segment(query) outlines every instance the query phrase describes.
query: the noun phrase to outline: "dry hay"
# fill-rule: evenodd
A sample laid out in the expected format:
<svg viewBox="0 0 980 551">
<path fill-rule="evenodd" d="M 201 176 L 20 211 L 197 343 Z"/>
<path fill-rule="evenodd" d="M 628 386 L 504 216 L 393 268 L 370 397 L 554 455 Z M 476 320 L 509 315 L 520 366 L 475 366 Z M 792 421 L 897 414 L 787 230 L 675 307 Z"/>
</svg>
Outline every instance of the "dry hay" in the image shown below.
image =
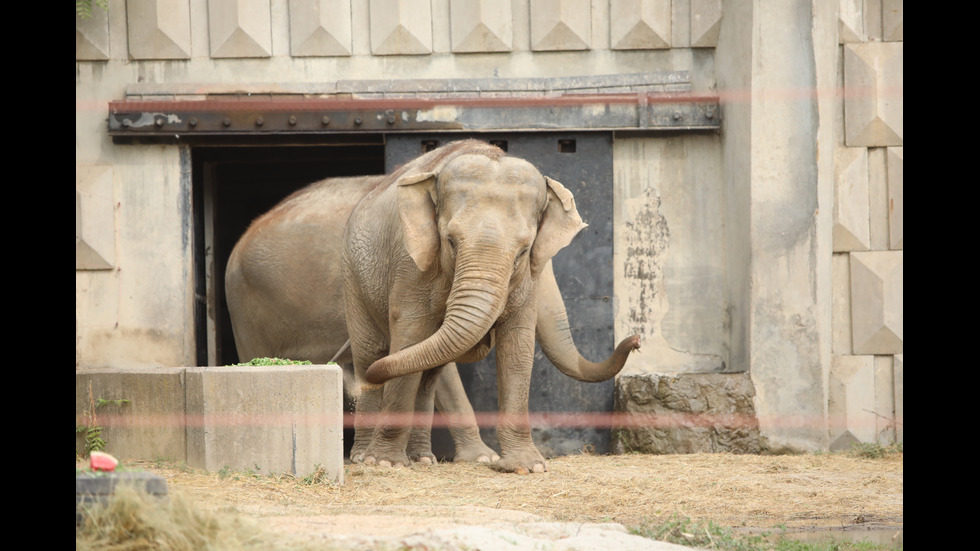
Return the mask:
<svg viewBox="0 0 980 551">
<path fill-rule="evenodd" d="M 549 460 L 549 473 L 526 475 L 496 473 L 485 465 L 463 464 L 418 465 L 397 469 L 358 465 L 345 465 L 345 485 L 310 484 L 288 475 L 277 476 L 236 473 L 222 475 L 147 463 L 129 465 L 165 476 L 172 493 L 183 494 L 199 506 L 216 510 L 233 510 L 296 533 L 312 523 L 332 532 L 391 532 L 399 522 L 414 530 L 428 522 L 471 524 L 521 521 L 529 519 L 586 522 L 616 522 L 632 527 L 677 516 L 734 527 L 745 526 L 769 527 L 783 524 L 790 527 L 901 523 L 903 519 L 903 455 L 899 453 L 872 460 L 845 454 L 767 456 L 718 454 L 667 455 L 568 456 Z M 373 515 L 384 515 L 382 522 Z"/>
</svg>

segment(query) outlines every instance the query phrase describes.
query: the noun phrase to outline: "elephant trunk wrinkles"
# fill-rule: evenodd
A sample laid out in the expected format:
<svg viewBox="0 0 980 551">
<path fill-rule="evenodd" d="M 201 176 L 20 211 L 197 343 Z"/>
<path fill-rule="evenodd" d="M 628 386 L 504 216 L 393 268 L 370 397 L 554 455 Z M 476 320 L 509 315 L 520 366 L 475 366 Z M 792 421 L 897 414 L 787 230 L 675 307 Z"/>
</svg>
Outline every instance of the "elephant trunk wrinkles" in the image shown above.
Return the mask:
<svg viewBox="0 0 980 551">
<path fill-rule="evenodd" d="M 436 333 L 419 343 L 389 355 L 375 362 L 366 370 L 365 379 L 372 384 L 380 384 L 393 378 L 434 368 L 456 360 L 480 344 L 500 315 L 506 302 L 510 273 L 509 264 L 497 261 L 490 264 L 487 260 L 488 254 L 460 254 L 456 264 L 457 269 L 449 297 L 444 321 Z"/>
<path fill-rule="evenodd" d="M 538 312 L 536 328 L 536 337 L 547 358 L 564 374 L 574 379 L 584 382 L 600 382 L 610 379 L 620 372 L 632 351 L 640 348 L 640 338 L 637 334 L 624 339 L 607 359 L 598 363 L 590 361 L 581 355 L 575 345 L 569 325 L 566 310 L 550 264 L 543 270 L 539 279 L 538 292 Z"/>
</svg>

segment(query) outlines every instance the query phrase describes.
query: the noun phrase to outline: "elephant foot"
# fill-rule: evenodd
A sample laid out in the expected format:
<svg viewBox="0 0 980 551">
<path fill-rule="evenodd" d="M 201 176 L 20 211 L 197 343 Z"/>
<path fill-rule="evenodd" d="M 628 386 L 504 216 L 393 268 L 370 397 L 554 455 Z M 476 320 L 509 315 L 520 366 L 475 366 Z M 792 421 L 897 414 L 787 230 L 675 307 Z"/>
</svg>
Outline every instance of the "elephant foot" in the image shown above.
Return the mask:
<svg viewBox="0 0 980 551">
<path fill-rule="evenodd" d="M 413 429 L 409 439 L 407 450 L 407 454 L 412 461 L 421 464 L 435 464 L 439 462 L 432 452 L 430 433 L 430 429 L 428 427 L 420 429 Z"/>
<path fill-rule="evenodd" d="M 370 465 L 388 468 L 400 468 L 405 467 L 408 463 L 408 461 L 381 459 L 369 455 L 364 457 L 362 463 L 365 465 Z"/>
<path fill-rule="evenodd" d="M 362 463 L 366 465 L 374 465 L 382 467 L 404 467 L 411 464 L 409 457 L 404 451 L 400 452 L 394 451 L 386 451 L 379 449 L 369 449 L 364 453 Z"/>
<path fill-rule="evenodd" d="M 363 463 L 365 456 L 366 446 L 360 447 L 356 445 L 351 449 L 349 456 L 351 463 Z"/>
<path fill-rule="evenodd" d="M 495 470 L 502 472 L 511 472 L 517 474 L 542 473 L 548 470 L 546 461 L 537 451 L 520 453 L 506 454 L 495 462 L 491 463 L 491 467 Z"/>
<path fill-rule="evenodd" d="M 462 446 L 457 443 L 456 452 L 454 458 L 454 462 L 464 462 L 493 463 L 501 458 L 494 450 L 487 446 L 482 441 Z"/>
<path fill-rule="evenodd" d="M 417 463 L 422 464 L 430 465 L 438 463 L 437 458 L 429 451 L 423 451 L 410 451 L 408 455 L 412 461 Z"/>
</svg>

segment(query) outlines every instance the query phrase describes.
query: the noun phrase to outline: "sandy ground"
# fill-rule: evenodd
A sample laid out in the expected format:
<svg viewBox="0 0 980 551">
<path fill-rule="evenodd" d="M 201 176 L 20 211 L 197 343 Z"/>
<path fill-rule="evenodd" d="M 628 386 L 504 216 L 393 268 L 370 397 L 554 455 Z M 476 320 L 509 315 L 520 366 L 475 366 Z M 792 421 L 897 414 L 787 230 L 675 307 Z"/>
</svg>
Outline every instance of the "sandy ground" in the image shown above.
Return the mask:
<svg viewBox="0 0 980 551">
<path fill-rule="evenodd" d="M 485 465 L 463 464 L 418 465 L 397 469 L 347 464 L 344 485 L 313 483 L 287 475 L 275 476 L 246 473 L 206 473 L 171 464 L 137 463 L 130 466 L 164 475 L 171 493 L 186 496 L 201 508 L 236 511 L 284 537 L 338 544 L 346 548 L 413 547 L 417 538 L 427 549 L 466 549 L 478 542 L 481 549 L 584 548 L 600 544 L 625 549 L 667 549 L 635 541 L 626 529 L 666 520 L 675 515 L 744 530 L 784 526 L 793 531 L 833 529 L 893 534 L 903 531 L 903 454 L 870 459 L 844 454 L 773 456 L 714 454 L 672 455 L 626 455 L 604 456 L 580 455 L 550 459 L 548 473 L 523 475 L 497 473 Z M 497 547 L 487 543 L 499 539 Z"/>
</svg>

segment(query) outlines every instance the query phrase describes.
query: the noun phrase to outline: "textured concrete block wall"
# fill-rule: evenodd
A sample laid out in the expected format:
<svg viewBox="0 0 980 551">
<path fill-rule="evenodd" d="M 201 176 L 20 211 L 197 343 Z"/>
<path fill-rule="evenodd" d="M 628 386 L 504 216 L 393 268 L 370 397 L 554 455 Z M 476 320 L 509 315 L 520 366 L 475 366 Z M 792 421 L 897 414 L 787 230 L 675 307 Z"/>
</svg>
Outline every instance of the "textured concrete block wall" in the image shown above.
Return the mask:
<svg viewBox="0 0 980 551">
<path fill-rule="evenodd" d="M 76 426 L 99 426 L 106 451 L 123 460 L 129 459 L 185 461 L 189 466 L 214 471 L 229 468 L 240 471 L 251 470 L 264 473 L 288 473 L 303 477 L 322 468 L 330 480 L 343 483 L 343 386 L 341 369 L 334 364 L 258 367 L 162 368 L 123 370 L 76 370 Z M 84 449 L 84 434 L 77 434 L 76 452 Z"/>
<path fill-rule="evenodd" d="M 901 0 L 841 1 L 839 28 L 841 91 L 837 114 L 840 140 L 837 144 L 833 241 L 833 363 L 830 373 L 829 396 L 830 448 L 844 449 L 856 442 L 903 442 L 903 282 L 904 278 L 903 177 L 903 6 Z"/>
<path fill-rule="evenodd" d="M 520 2 L 489 0 L 372 0 L 365 2 L 346 0 L 209 0 L 205 3 L 152 0 L 112 0 L 109 12 L 96 8 L 91 19 L 76 19 L 76 60 L 98 61 L 126 57 L 138 60 L 184 60 L 203 55 L 212 58 L 265 58 L 283 55 L 301 57 L 389 56 L 394 55 L 423 56 L 438 53 L 478 53 L 526 51 L 643 50 L 678 48 L 711 48 L 716 44 L 722 11 L 722 0 L 539 0 Z M 112 41 L 110 18 L 124 18 L 126 40 Z M 114 44 L 125 48 L 126 52 L 112 51 Z M 202 45 L 194 44 L 197 37 L 205 39 Z M 204 43 L 208 52 L 199 51 Z"/>
</svg>

